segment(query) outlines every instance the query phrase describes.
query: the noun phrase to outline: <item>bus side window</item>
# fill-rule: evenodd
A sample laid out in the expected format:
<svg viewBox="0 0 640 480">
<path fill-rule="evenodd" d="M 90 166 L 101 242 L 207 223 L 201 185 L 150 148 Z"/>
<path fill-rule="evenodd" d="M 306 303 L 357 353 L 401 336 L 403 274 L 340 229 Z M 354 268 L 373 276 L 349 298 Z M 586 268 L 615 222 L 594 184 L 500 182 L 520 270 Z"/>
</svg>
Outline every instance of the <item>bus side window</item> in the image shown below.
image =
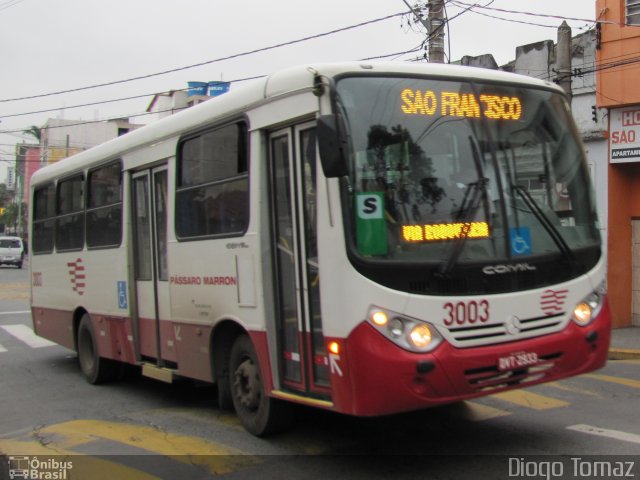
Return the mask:
<svg viewBox="0 0 640 480">
<path fill-rule="evenodd" d="M 185 140 L 180 144 L 178 158 L 178 173 L 176 197 L 176 233 L 179 238 L 202 237 L 214 235 L 242 234 L 247 229 L 249 218 L 248 203 L 249 199 L 247 165 L 247 130 L 243 122 L 224 126 Z"/>
<path fill-rule="evenodd" d="M 34 194 L 33 227 L 32 250 L 34 254 L 50 253 L 53 251 L 54 241 L 55 209 L 55 185 L 52 183 L 42 187 L 36 188 Z"/>
<path fill-rule="evenodd" d="M 87 236 L 86 241 L 88 247 L 116 247 L 121 244 L 122 232 L 122 164 L 118 162 L 89 172 L 88 178 L 87 227 Z"/>
<path fill-rule="evenodd" d="M 58 183 L 57 198 L 57 214 L 55 234 L 55 242 L 57 250 L 75 250 L 82 249 L 84 245 L 84 175 L 79 175 Z"/>
</svg>

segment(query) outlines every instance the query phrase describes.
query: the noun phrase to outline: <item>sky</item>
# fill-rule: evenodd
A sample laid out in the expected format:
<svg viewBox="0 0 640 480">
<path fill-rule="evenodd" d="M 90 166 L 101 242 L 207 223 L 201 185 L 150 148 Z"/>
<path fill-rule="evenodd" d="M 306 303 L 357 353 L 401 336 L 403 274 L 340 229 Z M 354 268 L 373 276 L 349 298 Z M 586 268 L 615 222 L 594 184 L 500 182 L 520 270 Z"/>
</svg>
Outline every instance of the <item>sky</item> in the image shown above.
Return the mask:
<svg viewBox="0 0 640 480">
<path fill-rule="evenodd" d="M 403 0 L 243 0 L 0 0 L 0 142 L 0 183 L 6 178 L 6 167 L 14 160 L 15 144 L 35 140 L 21 132 L 33 125 L 40 127 L 50 118 L 89 121 L 143 114 L 155 93 L 187 87 L 187 81 L 235 80 L 264 75 L 289 66 L 322 62 L 372 59 L 407 61 L 424 60 L 424 50 L 415 51 L 427 37 L 424 27 L 417 23 Z M 513 60 L 517 46 L 557 38 L 556 29 L 565 17 L 575 36 L 594 25 L 596 0 L 444 0 L 449 23 L 445 38 L 445 53 L 453 62 L 465 55 L 493 54 L 499 66 Z M 131 120 L 135 123 L 147 123 L 148 117 L 140 116 Z M 77 108 L 73 106 L 106 101 L 112 102 Z M 94 85 L 121 82 L 105 87 L 83 89 Z M 77 90 L 69 93 L 49 95 L 64 90 Z M 135 77 L 147 77 L 134 81 L 120 82 Z M 111 101 L 134 96 L 141 98 Z M 413 7 L 417 0 L 406 0 Z M 233 82 L 232 89 L 244 82 Z M 175 73 L 157 74 L 177 69 Z M 32 96 L 37 98 L 12 100 Z M 529 13 L 511 13 L 503 10 Z"/>
</svg>

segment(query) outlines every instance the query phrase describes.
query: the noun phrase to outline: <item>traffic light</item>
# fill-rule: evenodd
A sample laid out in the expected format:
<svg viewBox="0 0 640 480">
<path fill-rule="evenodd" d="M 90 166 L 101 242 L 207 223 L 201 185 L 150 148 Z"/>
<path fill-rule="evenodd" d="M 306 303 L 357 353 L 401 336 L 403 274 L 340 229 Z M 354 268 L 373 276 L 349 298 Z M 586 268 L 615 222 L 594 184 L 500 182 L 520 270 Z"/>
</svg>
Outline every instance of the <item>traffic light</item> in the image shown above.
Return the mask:
<svg viewBox="0 0 640 480">
<path fill-rule="evenodd" d="M 598 122 L 597 109 L 597 108 L 594 104 L 592 107 L 591 105 L 592 115 L 592 120 L 596 123 Z"/>
</svg>

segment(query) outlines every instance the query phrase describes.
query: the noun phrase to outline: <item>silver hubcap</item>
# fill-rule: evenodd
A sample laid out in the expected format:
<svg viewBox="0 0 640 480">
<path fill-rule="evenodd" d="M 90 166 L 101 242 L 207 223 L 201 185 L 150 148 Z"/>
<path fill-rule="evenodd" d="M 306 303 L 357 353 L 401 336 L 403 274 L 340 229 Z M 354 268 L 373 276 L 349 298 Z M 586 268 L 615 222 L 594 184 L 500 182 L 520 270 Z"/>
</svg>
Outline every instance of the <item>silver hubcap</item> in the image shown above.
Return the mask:
<svg viewBox="0 0 640 480">
<path fill-rule="evenodd" d="M 257 409 L 260 401 L 261 391 L 261 384 L 257 367 L 250 359 L 245 359 L 238 367 L 235 372 L 234 387 L 235 394 L 241 405 L 246 408 L 252 410 Z"/>
</svg>

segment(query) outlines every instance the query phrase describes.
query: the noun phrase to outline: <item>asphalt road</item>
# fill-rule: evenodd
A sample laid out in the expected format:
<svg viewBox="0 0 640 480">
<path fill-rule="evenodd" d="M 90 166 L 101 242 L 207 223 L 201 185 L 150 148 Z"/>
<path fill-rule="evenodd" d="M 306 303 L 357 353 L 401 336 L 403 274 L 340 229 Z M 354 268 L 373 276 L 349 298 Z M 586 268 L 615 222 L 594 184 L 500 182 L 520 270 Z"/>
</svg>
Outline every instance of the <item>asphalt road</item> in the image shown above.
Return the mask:
<svg viewBox="0 0 640 480">
<path fill-rule="evenodd" d="M 289 432 L 267 439 L 258 439 L 245 432 L 235 417 L 216 408 L 214 388 L 188 381 L 168 385 L 130 373 L 117 383 L 101 386 L 88 385 L 79 372 L 75 353 L 28 335 L 31 323 L 28 311 L 28 271 L 0 267 L 0 451 L 6 455 L 0 462 L 0 479 L 9 478 L 9 467 L 21 467 L 37 458 L 35 473 L 59 473 L 61 478 L 261 478 L 369 478 L 438 478 L 445 479 L 506 478 L 633 478 L 620 474 L 629 461 L 636 479 L 640 477 L 640 360 L 610 361 L 602 371 L 567 380 L 416 413 L 375 419 L 358 419 L 311 409 L 298 409 L 297 421 Z"/>
</svg>

